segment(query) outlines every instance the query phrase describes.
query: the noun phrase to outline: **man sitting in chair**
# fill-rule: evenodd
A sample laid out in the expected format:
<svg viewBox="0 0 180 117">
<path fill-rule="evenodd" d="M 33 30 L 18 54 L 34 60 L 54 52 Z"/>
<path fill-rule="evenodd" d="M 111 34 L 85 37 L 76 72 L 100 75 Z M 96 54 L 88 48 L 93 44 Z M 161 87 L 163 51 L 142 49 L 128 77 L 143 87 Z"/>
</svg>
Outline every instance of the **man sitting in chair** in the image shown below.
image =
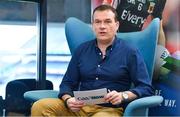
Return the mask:
<svg viewBox="0 0 180 117">
<path fill-rule="evenodd" d="M 122 115 L 126 104 L 131 101 L 138 98 L 152 95 L 153 93 L 151 84 L 151 80 L 148 75 L 146 67 L 142 57 L 137 49 L 131 46 L 123 40 L 117 38 L 116 34 L 119 27 L 119 23 L 117 19 L 117 14 L 115 9 L 109 5 L 101 5 L 94 9 L 92 19 L 92 26 L 94 31 L 96 35 L 96 39 L 86 42 L 80 45 L 76 50 L 72 57 L 65 75 L 60 86 L 59 98 L 55 99 L 42 99 L 34 103 L 32 107 L 31 115 L 34 116 L 94 116 L 101 116 L 105 117 L 118 116 Z M 101 88 L 107 88 L 109 91 L 104 97 L 106 103 L 93 105 L 88 105 L 81 101 L 75 99 L 73 91 L 81 90 L 79 91 L 99 89 Z M 133 88 L 131 88 L 131 83 L 135 84 Z"/>
</svg>

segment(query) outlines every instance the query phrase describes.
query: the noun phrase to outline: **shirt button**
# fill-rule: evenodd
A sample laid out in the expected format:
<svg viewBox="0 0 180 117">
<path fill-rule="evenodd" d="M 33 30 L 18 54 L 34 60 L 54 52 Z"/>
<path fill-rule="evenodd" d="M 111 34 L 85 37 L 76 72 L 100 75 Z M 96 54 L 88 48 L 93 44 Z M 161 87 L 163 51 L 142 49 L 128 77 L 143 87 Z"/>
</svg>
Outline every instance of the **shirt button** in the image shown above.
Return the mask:
<svg viewBox="0 0 180 117">
<path fill-rule="evenodd" d="M 96 81 L 97 80 L 100 78 L 96 77 Z"/>
<path fill-rule="evenodd" d="M 101 53 L 98 54 L 101 55 Z"/>
<path fill-rule="evenodd" d="M 97 66 L 100 67 L 100 65 Z"/>
</svg>

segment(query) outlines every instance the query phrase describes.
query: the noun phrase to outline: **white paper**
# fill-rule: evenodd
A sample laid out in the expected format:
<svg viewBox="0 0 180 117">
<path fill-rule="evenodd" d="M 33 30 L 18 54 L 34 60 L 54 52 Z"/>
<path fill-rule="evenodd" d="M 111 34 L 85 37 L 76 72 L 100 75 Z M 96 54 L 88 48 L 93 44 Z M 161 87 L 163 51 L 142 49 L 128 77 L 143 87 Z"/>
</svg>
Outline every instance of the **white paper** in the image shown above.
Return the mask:
<svg viewBox="0 0 180 117">
<path fill-rule="evenodd" d="M 78 100 L 82 101 L 86 104 L 99 104 L 106 103 L 104 99 L 104 97 L 107 93 L 107 89 L 106 88 L 102 88 L 102 89 L 93 90 L 81 91 L 74 91 L 73 94 L 74 92 L 74 97 Z"/>
</svg>

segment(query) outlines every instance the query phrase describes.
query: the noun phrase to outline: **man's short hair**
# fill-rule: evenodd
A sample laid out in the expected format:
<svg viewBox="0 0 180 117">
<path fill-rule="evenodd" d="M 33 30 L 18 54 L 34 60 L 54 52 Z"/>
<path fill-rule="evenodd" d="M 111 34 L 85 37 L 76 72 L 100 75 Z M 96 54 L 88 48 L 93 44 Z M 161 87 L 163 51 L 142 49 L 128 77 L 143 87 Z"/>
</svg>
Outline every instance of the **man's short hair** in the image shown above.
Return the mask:
<svg viewBox="0 0 180 117">
<path fill-rule="evenodd" d="M 118 21 L 118 16 L 116 10 L 116 9 L 109 5 L 105 4 L 104 5 L 100 5 L 93 10 L 92 21 L 94 17 L 94 13 L 97 11 L 102 11 L 109 10 L 113 12 L 115 16 L 114 19 L 115 17 L 115 21 Z"/>
</svg>

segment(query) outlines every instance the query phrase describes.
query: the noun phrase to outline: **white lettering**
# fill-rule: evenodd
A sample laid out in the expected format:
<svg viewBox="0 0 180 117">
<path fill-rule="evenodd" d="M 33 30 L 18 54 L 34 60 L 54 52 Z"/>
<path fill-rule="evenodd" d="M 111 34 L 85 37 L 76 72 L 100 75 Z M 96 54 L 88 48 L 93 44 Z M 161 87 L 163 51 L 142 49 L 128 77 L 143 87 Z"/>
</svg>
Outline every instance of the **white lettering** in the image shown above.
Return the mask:
<svg viewBox="0 0 180 117">
<path fill-rule="evenodd" d="M 133 15 L 133 19 L 132 17 L 131 22 L 134 24 L 137 24 L 135 23 L 139 20 L 136 19 L 138 19 L 137 15 Z"/>
<path fill-rule="evenodd" d="M 161 95 L 161 91 L 163 90 L 155 90 L 155 95 Z"/>
<path fill-rule="evenodd" d="M 123 12 L 121 16 L 122 20 L 126 20 L 126 19 L 128 15 L 128 14 L 127 10 L 123 10 Z"/>
<path fill-rule="evenodd" d="M 131 14 L 131 11 L 123 10 L 121 17 L 122 20 L 125 20 L 132 23 L 132 24 L 136 24 L 137 25 L 138 23 L 140 28 L 143 23 L 144 25 L 144 21 L 147 20 L 142 17 L 136 16 L 138 15 Z"/>
<path fill-rule="evenodd" d="M 142 3 L 139 3 L 138 7 L 138 11 L 142 11 L 143 5 Z"/>
<path fill-rule="evenodd" d="M 134 15 L 131 15 L 130 10 L 128 13 L 128 19 L 126 20 L 131 21 L 131 19 L 132 19 Z"/>
<path fill-rule="evenodd" d="M 171 107 L 176 107 L 175 103 L 176 101 L 177 100 L 173 100 L 165 99 L 164 102 L 164 106 Z"/>
<path fill-rule="evenodd" d="M 161 95 L 161 91 L 163 90 L 155 90 L 155 95 L 159 95 L 160 96 Z M 159 105 L 160 106 L 162 106 L 161 102 Z"/>
<path fill-rule="evenodd" d="M 138 2 L 142 2 L 144 5 L 146 2 L 146 0 L 138 0 Z"/>
<path fill-rule="evenodd" d="M 141 22 L 139 26 L 140 28 L 141 26 L 142 25 L 143 25 L 146 20 L 145 17 L 143 20 L 143 17 L 140 17 L 140 22 Z"/>
<path fill-rule="evenodd" d="M 127 0 L 127 2 L 135 5 L 135 0 Z"/>
</svg>

